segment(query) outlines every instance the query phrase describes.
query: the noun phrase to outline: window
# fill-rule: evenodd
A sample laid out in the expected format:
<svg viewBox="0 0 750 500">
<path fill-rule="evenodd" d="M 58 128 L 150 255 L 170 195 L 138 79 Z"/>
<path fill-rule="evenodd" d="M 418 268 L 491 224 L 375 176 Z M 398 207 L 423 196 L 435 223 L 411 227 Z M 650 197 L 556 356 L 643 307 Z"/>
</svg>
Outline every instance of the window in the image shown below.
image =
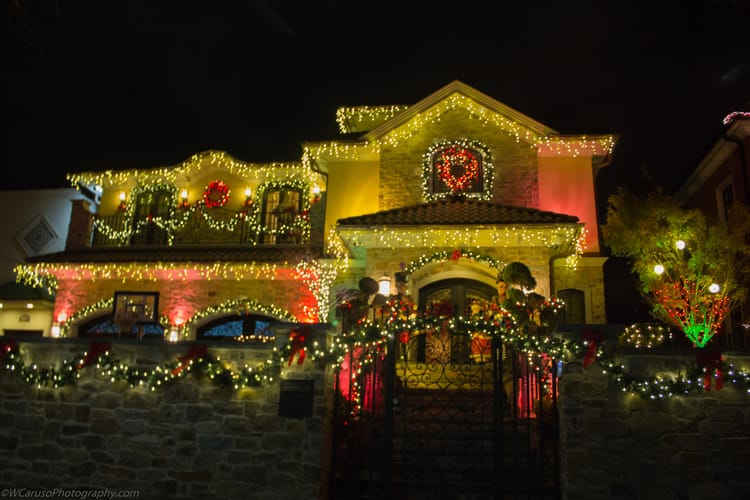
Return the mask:
<svg viewBox="0 0 750 500">
<path fill-rule="evenodd" d="M 174 187 L 165 187 L 159 189 L 139 192 L 135 198 L 135 207 L 133 217 L 133 227 L 134 233 L 131 239 L 131 244 L 142 245 L 159 245 L 168 243 L 168 233 L 161 223 L 170 219 L 173 206 L 175 202 Z"/>
<path fill-rule="evenodd" d="M 488 148 L 476 141 L 455 140 L 439 142 L 430 147 L 425 154 L 423 166 L 424 188 L 427 199 L 432 200 L 453 195 L 460 195 L 477 198 L 488 199 L 491 195 L 491 186 L 493 174 L 490 154 Z"/>
<path fill-rule="evenodd" d="M 724 222 L 728 222 L 729 213 L 735 202 L 735 195 L 732 176 L 730 176 L 723 182 L 719 186 L 716 191 L 719 218 Z"/>
<path fill-rule="evenodd" d="M 197 331 L 197 338 L 203 340 L 235 340 L 241 337 L 245 337 L 251 340 L 262 342 L 273 340 L 275 334 L 273 328 L 275 321 L 271 318 L 259 315 L 247 314 L 242 315 L 234 315 L 222 317 L 201 326 Z"/>
<path fill-rule="evenodd" d="M 261 243 L 301 243 L 303 231 L 303 225 L 299 218 L 302 212 L 302 189 L 290 186 L 284 186 L 279 188 L 265 189 L 263 196 L 263 203 L 261 215 L 262 232 L 261 237 Z"/>
<path fill-rule="evenodd" d="M 585 296 L 583 290 L 571 289 L 564 289 L 557 293 L 558 298 L 564 302 L 565 306 L 563 310 L 558 316 L 558 323 L 561 325 L 586 324 L 585 313 Z"/>
<path fill-rule="evenodd" d="M 113 320 L 113 314 L 106 314 L 92 319 L 79 326 L 78 331 L 78 337 L 85 337 L 135 338 L 140 336 L 144 339 L 163 339 L 164 335 L 164 328 L 158 324 L 135 324 L 129 325 L 129 330 L 121 332 L 121 328 Z M 139 328 L 143 330 L 139 336 Z"/>
</svg>

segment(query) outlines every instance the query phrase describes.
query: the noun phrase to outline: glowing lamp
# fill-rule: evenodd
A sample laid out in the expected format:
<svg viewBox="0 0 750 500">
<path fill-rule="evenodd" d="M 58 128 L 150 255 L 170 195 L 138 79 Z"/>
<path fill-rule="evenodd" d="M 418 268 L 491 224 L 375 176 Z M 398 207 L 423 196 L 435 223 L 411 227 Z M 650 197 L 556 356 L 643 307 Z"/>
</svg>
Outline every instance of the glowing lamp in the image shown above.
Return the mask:
<svg viewBox="0 0 750 500">
<path fill-rule="evenodd" d="M 677 240 L 675 244 L 677 249 L 682 250 L 686 247 L 686 245 L 685 241 L 681 240 Z"/>
<path fill-rule="evenodd" d="M 180 192 L 180 206 L 184 208 L 188 206 L 188 190 L 183 188 Z"/>
<path fill-rule="evenodd" d="M 252 204 L 252 188 L 248 186 L 248 187 L 245 188 L 244 193 L 245 198 L 244 205 L 248 206 Z"/>
<path fill-rule="evenodd" d="M 31 303 L 27 303 L 26 306 L 27 309 L 33 309 L 34 305 Z"/>
<path fill-rule="evenodd" d="M 168 331 L 168 335 L 167 340 L 170 342 L 177 342 L 179 339 L 178 327 L 175 325 L 171 325 Z"/>
<path fill-rule="evenodd" d="M 660 264 L 658 264 L 654 266 L 654 269 L 653 269 L 656 274 L 659 275 L 663 274 L 665 270 L 664 266 Z"/>
<path fill-rule="evenodd" d="M 321 193 L 321 189 L 319 185 L 316 183 L 317 184 L 313 184 L 312 191 L 313 198 L 313 202 L 316 202 L 320 200 Z"/>
<path fill-rule="evenodd" d="M 378 281 L 379 290 L 377 291 L 381 294 L 386 296 L 390 295 L 390 288 L 391 282 L 390 277 L 385 273 Z"/>
<path fill-rule="evenodd" d="M 716 283 L 712 283 L 708 288 L 709 292 L 714 293 L 714 294 L 719 292 L 721 288 L 720 289 L 720 285 Z"/>
<path fill-rule="evenodd" d="M 61 327 L 60 329 L 60 324 L 56 322 L 53 322 L 51 327 L 50 334 L 52 338 L 58 338 L 60 337 Z"/>
<path fill-rule="evenodd" d="M 126 206 L 127 199 L 127 195 L 125 191 L 121 191 L 118 196 L 119 201 L 118 210 L 125 210 Z"/>
</svg>

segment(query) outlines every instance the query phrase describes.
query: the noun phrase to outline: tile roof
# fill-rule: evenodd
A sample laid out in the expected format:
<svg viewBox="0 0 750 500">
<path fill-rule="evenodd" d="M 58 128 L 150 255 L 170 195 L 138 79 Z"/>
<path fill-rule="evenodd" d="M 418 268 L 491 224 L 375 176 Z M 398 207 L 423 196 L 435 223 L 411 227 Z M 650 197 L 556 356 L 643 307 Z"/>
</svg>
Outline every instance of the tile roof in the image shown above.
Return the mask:
<svg viewBox="0 0 750 500">
<path fill-rule="evenodd" d="M 45 287 L 35 287 L 14 282 L 8 282 L 0 285 L 0 300 L 21 300 L 25 301 L 32 300 L 39 300 L 54 301 L 55 297 L 49 293 Z"/>
<path fill-rule="evenodd" d="M 27 258 L 27 263 L 64 263 L 115 262 L 297 262 L 303 258 L 315 258 L 322 257 L 322 249 L 297 245 L 267 245 L 265 246 L 229 246 L 225 247 L 219 246 L 209 247 L 149 246 L 117 247 L 96 247 L 77 250 L 71 250 L 50 254 L 34 256 Z"/>
<path fill-rule="evenodd" d="M 477 225 L 534 224 L 575 223 L 579 221 L 578 217 L 574 216 L 529 208 L 496 204 L 495 203 L 465 198 L 447 198 L 440 200 L 358 216 L 346 218 L 338 220 L 338 226 L 369 226 L 386 225 L 390 226 L 431 225 Z"/>
</svg>

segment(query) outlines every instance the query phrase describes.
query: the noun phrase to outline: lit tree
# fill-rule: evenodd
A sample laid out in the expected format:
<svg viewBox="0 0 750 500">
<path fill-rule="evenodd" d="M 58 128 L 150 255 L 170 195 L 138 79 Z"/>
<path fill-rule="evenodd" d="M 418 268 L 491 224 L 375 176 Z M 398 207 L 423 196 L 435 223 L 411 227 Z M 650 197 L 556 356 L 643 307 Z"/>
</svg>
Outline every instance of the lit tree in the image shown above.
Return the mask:
<svg viewBox="0 0 750 500">
<path fill-rule="evenodd" d="M 639 278 L 641 295 L 651 307 L 653 316 L 680 329 L 696 347 L 704 347 L 719 330 L 729 311 L 738 306 L 746 296 L 750 267 L 750 247 L 745 241 L 750 232 L 750 212 L 738 203 L 730 210 L 728 224 L 711 221 L 699 210 L 681 208 L 673 198 L 659 192 L 650 193 L 644 200 L 620 189 L 610 196 L 606 224 L 601 227 L 604 241 L 614 255 L 629 258 L 634 272 Z"/>
</svg>

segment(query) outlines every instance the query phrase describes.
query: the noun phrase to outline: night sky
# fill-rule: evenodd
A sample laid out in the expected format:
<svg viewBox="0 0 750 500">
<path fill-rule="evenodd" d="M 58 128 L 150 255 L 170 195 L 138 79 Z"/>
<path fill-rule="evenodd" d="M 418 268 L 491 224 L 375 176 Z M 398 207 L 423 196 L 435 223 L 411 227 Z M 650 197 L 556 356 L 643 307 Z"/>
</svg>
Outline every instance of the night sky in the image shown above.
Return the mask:
<svg viewBox="0 0 750 500">
<path fill-rule="evenodd" d="M 743 0 L 699 0 L 686 7 L 684 2 L 471 2 L 373 2 L 339 1 L 185 1 L 69 2 L 49 0 L 7 1 L 3 26 L 3 178 L 0 189 L 68 187 L 65 172 L 154 167 L 175 164 L 202 150 L 225 150 L 242 161 L 298 161 L 303 141 L 336 138 L 335 108 L 343 105 L 413 104 L 456 78 L 564 134 L 620 134 L 614 163 L 599 175 L 601 196 L 619 185 L 646 185 L 646 177 L 667 188 L 676 186 L 719 136 L 722 117 L 750 101 L 749 3 Z"/>
</svg>

